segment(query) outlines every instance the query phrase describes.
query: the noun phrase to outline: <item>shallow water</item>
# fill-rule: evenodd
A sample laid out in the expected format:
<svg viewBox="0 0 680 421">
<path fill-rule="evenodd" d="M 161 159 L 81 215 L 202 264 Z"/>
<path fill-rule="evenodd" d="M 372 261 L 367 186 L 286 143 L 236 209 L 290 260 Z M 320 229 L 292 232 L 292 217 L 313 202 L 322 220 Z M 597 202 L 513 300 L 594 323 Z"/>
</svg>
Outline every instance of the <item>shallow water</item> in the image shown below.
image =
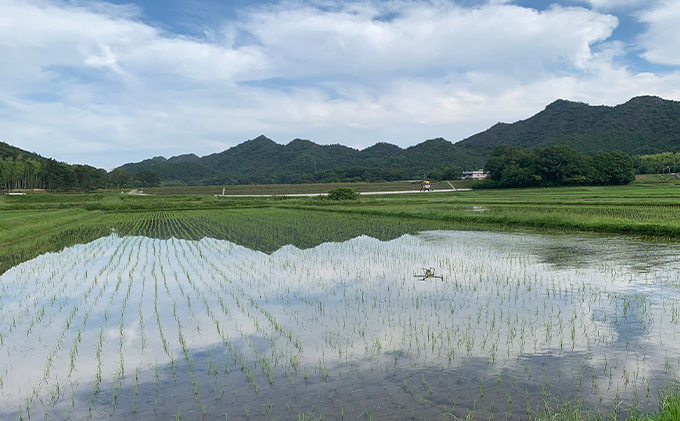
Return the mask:
<svg viewBox="0 0 680 421">
<path fill-rule="evenodd" d="M 322 417 L 330 419 L 353 418 L 439 419 L 471 413 L 475 419 L 523 419 L 555 400 L 582 398 L 588 408 L 604 411 L 656 410 L 658 393 L 669 385 L 677 388 L 680 359 L 680 250 L 676 244 L 650 243 L 623 237 L 434 231 L 383 242 L 367 237 L 301 250 L 289 245 L 269 255 L 220 240 L 190 241 L 111 236 L 24 263 L 0 276 L 0 370 L 2 395 L 0 418 L 36 417 L 51 419 L 153 418 L 220 419 Z M 414 278 L 432 266 L 444 280 Z"/>
</svg>

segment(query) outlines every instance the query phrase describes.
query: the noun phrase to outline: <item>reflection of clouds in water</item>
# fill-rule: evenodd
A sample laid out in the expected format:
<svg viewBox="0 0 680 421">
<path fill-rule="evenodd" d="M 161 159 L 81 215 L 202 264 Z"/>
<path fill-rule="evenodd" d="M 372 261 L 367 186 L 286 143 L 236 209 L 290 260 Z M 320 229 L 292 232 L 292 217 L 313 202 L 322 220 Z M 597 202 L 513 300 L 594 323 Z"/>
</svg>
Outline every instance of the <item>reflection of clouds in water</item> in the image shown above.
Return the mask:
<svg viewBox="0 0 680 421">
<path fill-rule="evenodd" d="M 377 361 L 396 352 L 416 368 L 459 367 L 472 358 L 499 369 L 536 357 L 558 359 L 574 354 L 593 367 L 602 368 L 606 357 L 611 372 L 597 375 L 623 378 L 629 371 L 637 379 L 657 372 L 665 353 L 680 351 L 669 339 L 677 334 L 677 326 L 664 314 L 669 306 L 677 305 L 677 280 L 677 251 L 669 246 L 663 253 L 654 252 L 658 246 L 620 237 L 551 236 L 505 233 L 436 231 L 384 242 L 363 236 L 343 243 L 326 243 L 305 251 L 288 245 L 269 255 L 224 241 L 205 238 L 199 241 L 112 236 L 37 258 L 11 269 L 0 278 L 3 304 L 0 308 L 0 325 L 9 362 L 4 371 L 5 385 L 19 385 L 24 392 L 37 384 L 44 394 L 49 394 L 57 380 L 90 386 L 100 369 L 102 382 L 131 381 L 118 372 L 135 373 L 139 369 L 147 379 L 154 366 L 186 358 L 185 349 L 194 352 L 219 346 L 233 361 L 271 361 L 281 371 L 292 365 L 339 365 L 359 361 Z M 420 282 L 413 276 L 430 266 L 445 278 Z M 640 272 L 632 259 L 642 259 L 646 250 L 652 255 L 653 269 Z M 6 402 L 8 408 L 26 397 L 22 391 Z M 75 357 L 75 371 L 69 368 L 71 359 Z"/>
<path fill-rule="evenodd" d="M 679 257 L 680 245 L 666 241 L 645 241 L 623 236 L 602 236 L 594 234 L 583 234 L 577 235 L 560 234 L 551 236 L 534 237 L 531 246 L 523 251 L 536 255 L 541 263 L 547 263 L 560 269 L 567 268 L 615 266 L 618 270 L 644 277 L 644 273 L 654 273 L 657 269 L 662 268 L 666 271 L 680 268 L 680 261 Z"/>
</svg>

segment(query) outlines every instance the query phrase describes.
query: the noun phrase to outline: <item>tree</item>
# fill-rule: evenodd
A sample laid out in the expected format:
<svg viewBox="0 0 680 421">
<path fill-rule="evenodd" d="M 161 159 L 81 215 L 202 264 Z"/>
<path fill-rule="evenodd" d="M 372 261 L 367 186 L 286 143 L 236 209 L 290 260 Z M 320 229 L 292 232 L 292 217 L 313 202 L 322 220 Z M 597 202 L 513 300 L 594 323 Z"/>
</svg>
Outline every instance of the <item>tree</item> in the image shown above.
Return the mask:
<svg viewBox="0 0 680 421">
<path fill-rule="evenodd" d="M 541 177 L 542 185 L 552 185 L 559 186 L 585 184 L 592 183 L 593 179 L 593 170 L 591 159 L 585 155 L 568 146 L 560 145 L 556 145 L 532 151 L 535 156 L 536 174 Z"/>
<path fill-rule="evenodd" d="M 67 190 L 75 187 L 77 181 L 74 172 L 73 167 L 65 163 L 57 161 L 53 159 L 48 159 L 45 165 L 45 180 L 46 188 L 54 190 Z"/>
<path fill-rule="evenodd" d="M 601 184 L 627 184 L 635 180 L 635 172 L 633 166 L 633 160 L 629 154 L 621 151 L 614 151 L 609 153 L 603 152 L 596 153 L 593 158 L 593 164 L 597 173 L 597 182 Z"/>
<path fill-rule="evenodd" d="M 522 147 L 514 147 L 506 145 L 500 145 L 492 152 L 484 167 L 485 172 L 489 174 L 489 179 L 499 182 L 502 182 L 504 170 L 508 167 L 519 166 L 517 167 L 526 168 L 532 166 L 532 160 L 529 154 Z M 516 171 L 510 170 L 514 173 Z"/>
<path fill-rule="evenodd" d="M 160 186 L 161 182 L 159 175 L 153 171 L 149 170 L 144 170 L 135 175 L 134 180 L 139 186 L 144 187 L 156 187 Z"/>
<path fill-rule="evenodd" d="M 111 171 L 110 176 L 111 180 L 117 189 L 124 188 L 130 181 L 130 176 L 128 172 L 124 169 L 121 168 L 117 168 Z"/>
<path fill-rule="evenodd" d="M 100 189 L 108 187 L 109 180 L 106 172 L 104 169 L 100 169 L 87 165 L 74 164 L 73 169 L 79 188 L 84 191 Z"/>
<path fill-rule="evenodd" d="M 445 168 L 442 172 L 442 179 L 445 180 L 456 180 L 461 178 L 463 174 L 463 170 L 462 167 L 458 166 L 453 166 Z"/>
</svg>

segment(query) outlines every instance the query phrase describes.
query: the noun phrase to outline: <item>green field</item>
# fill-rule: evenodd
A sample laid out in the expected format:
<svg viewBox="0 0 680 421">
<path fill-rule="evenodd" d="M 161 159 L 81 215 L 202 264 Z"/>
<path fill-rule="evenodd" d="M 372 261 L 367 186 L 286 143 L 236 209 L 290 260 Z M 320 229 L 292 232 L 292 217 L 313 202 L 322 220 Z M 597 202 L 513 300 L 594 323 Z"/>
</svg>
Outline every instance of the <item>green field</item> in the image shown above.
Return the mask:
<svg viewBox="0 0 680 421">
<path fill-rule="evenodd" d="M 302 247 L 310 247 L 326 241 L 344 240 L 360 234 L 372 235 L 378 238 L 393 238 L 402 234 L 432 229 L 462 229 L 579 231 L 650 236 L 672 239 L 680 235 L 680 180 L 645 174 L 636 183 L 625 186 L 489 190 L 480 189 L 449 193 L 422 193 L 360 197 L 358 201 L 334 202 L 313 197 L 285 197 L 285 194 L 326 192 L 341 185 L 234 186 L 227 194 L 277 194 L 272 197 L 237 198 L 213 196 L 213 188 L 149 189 L 146 196 L 129 195 L 118 192 L 102 192 L 82 194 L 64 193 L 30 193 L 25 196 L 0 196 L 0 273 L 17 264 L 48 251 L 57 251 L 67 246 L 91 241 L 115 230 L 154 237 L 185 236 L 185 232 L 171 231 L 173 224 L 192 226 L 191 238 L 211 237 L 229 240 L 270 253 L 292 240 Z M 352 186 L 359 191 L 403 190 L 405 183 L 380 183 L 373 185 L 360 183 Z"/>
</svg>

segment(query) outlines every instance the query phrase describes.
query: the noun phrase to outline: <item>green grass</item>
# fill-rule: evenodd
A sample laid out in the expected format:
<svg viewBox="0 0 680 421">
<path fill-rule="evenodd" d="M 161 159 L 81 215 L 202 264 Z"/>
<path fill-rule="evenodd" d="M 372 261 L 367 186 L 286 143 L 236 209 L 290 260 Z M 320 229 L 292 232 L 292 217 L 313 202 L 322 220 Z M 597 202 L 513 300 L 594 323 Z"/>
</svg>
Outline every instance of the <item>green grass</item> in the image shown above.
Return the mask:
<svg viewBox="0 0 680 421">
<path fill-rule="evenodd" d="M 88 242 L 116 230 L 120 233 L 162 238 L 177 237 L 196 239 L 211 237 L 228 240 L 257 250 L 271 252 L 289 243 L 305 249 L 327 241 L 343 241 L 359 235 L 368 235 L 381 239 L 391 239 L 407 233 L 435 229 L 532 230 L 567 232 L 582 231 L 650 236 L 668 239 L 680 235 L 680 180 L 656 175 L 639 176 L 636 183 L 624 186 L 489 190 L 479 189 L 463 192 L 365 196 L 356 201 L 338 202 L 311 197 L 282 197 L 296 190 L 322 192 L 347 184 L 312 185 L 234 186 L 234 190 L 276 189 L 278 196 L 250 198 L 215 197 L 211 194 L 165 194 L 142 196 L 122 194 L 118 191 L 83 194 L 63 193 L 30 193 L 24 196 L 0 196 L 0 273 L 17 264 L 49 251 L 57 251 L 70 245 Z M 411 183 L 349 184 L 359 190 L 389 190 L 388 185 L 400 189 Z M 204 187 L 177 189 L 196 192 Z"/>
<path fill-rule="evenodd" d="M 436 220 L 468 227 L 487 229 L 532 229 L 566 231 L 586 231 L 667 237 L 671 238 L 680 235 L 680 180 L 664 181 L 648 176 L 629 186 L 585 187 L 528 189 L 480 190 L 468 192 L 388 196 L 365 198 L 357 203 L 348 202 L 341 205 L 322 203 L 297 204 L 292 202 L 279 204 L 282 206 L 294 206 L 300 209 L 321 209 L 332 212 L 403 218 Z"/>
<path fill-rule="evenodd" d="M 614 413 L 603 414 L 586 408 L 583 400 L 579 399 L 562 401 L 552 396 L 545 398 L 544 407 L 535 412 L 530 415 L 529 420 L 534 421 L 676 421 L 680 420 L 680 393 L 676 390 L 669 390 L 660 399 L 660 406 L 658 412 L 651 414 L 639 414 L 634 411 L 625 417 Z"/>
</svg>

